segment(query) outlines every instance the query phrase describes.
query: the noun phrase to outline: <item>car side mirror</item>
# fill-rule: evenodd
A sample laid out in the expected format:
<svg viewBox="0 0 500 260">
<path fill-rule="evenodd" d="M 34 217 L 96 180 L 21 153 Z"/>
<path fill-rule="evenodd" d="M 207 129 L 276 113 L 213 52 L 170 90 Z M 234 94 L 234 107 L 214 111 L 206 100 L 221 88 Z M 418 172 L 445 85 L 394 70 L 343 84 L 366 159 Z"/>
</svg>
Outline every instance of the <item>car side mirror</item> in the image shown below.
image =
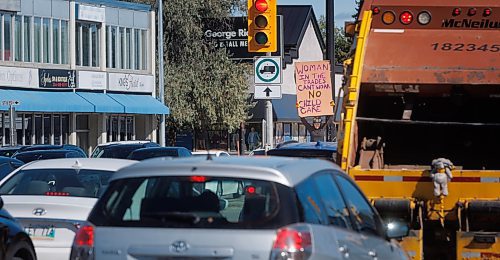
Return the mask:
<svg viewBox="0 0 500 260">
<path fill-rule="evenodd" d="M 409 235 L 410 228 L 409 227 L 407 223 L 399 220 L 390 220 L 385 223 L 386 231 L 387 238 L 392 239 L 399 239 L 399 240 Z"/>
</svg>

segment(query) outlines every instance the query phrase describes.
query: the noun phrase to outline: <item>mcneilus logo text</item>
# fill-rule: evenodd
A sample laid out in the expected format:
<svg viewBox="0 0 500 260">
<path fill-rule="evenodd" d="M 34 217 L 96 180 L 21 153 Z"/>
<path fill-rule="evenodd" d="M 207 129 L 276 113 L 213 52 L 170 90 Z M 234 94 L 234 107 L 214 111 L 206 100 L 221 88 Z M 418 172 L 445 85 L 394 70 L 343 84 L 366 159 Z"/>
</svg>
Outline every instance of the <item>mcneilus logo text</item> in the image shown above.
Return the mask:
<svg viewBox="0 0 500 260">
<path fill-rule="evenodd" d="M 442 27 L 447 28 L 467 28 L 488 29 L 499 29 L 499 21 L 491 21 L 488 19 L 481 19 L 480 21 L 476 20 L 468 19 L 457 20 L 453 19 L 447 19 L 442 21 Z"/>
</svg>

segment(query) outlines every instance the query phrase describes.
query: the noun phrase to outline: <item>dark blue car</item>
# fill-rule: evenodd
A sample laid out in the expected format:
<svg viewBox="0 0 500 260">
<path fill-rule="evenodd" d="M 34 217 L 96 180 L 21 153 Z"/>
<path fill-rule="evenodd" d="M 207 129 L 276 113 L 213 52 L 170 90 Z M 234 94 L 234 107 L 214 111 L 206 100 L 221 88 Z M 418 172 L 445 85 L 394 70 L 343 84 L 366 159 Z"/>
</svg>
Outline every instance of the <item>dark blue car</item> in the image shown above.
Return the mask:
<svg viewBox="0 0 500 260">
<path fill-rule="evenodd" d="M 63 158 L 86 158 L 85 154 L 82 154 L 81 152 L 74 150 L 34 150 L 36 151 L 31 151 L 19 153 L 13 156 L 13 158 L 17 159 L 24 162 L 25 163 L 27 163 L 38 160 L 56 159 Z"/>
<path fill-rule="evenodd" d="M 9 157 L 11 157 L 20 149 L 27 146 L 5 146 L 0 148 L 0 156 Z"/>
<path fill-rule="evenodd" d="M 3 207 L 3 202 L 0 197 L 0 259 L 13 259 L 32 260 L 36 260 L 36 255 L 33 244 L 28 234 L 24 230 L 21 226 Z"/>
<path fill-rule="evenodd" d="M 25 163 L 21 161 L 14 158 L 0 156 L 0 180 L 16 169 L 24 164 Z"/>
<path fill-rule="evenodd" d="M 139 161 L 151 158 L 162 157 L 188 157 L 192 156 L 191 152 L 187 149 L 183 147 L 150 147 L 148 148 L 143 148 L 135 150 L 131 152 L 127 159 L 135 160 L 139 160 Z"/>
<path fill-rule="evenodd" d="M 282 145 L 278 148 L 267 151 L 267 156 L 281 156 L 292 157 L 313 158 L 317 158 L 326 159 L 334 162 L 336 161 L 337 143 L 335 142 L 309 142 L 307 143 L 289 143 Z"/>
<path fill-rule="evenodd" d="M 12 157 L 20 153 L 31 151 L 46 150 L 70 150 L 79 152 L 83 157 L 87 157 L 87 155 L 84 151 L 84 150 L 79 147 L 75 145 L 67 144 L 63 144 L 65 145 L 35 145 L 22 147 L 19 149 L 17 151 Z"/>
</svg>

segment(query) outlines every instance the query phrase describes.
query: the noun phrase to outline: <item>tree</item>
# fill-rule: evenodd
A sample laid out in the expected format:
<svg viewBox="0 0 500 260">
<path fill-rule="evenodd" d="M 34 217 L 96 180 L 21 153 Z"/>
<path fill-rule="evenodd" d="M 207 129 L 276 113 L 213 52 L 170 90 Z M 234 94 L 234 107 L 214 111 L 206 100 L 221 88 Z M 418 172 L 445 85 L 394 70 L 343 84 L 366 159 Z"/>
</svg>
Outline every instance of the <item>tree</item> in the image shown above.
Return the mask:
<svg viewBox="0 0 500 260">
<path fill-rule="evenodd" d="M 163 1 L 164 19 L 165 81 L 165 101 L 170 108 L 171 114 L 168 121 L 169 127 L 207 130 L 215 126 L 222 127 L 232 131 L 238 127 L 240 123 L 246 119 L 248 107 L 248 96 L 249 82 L 247 78 L 250 68 L 246 65 L 232 61 L 224 49 L 216 49 L 214 45 L 204 40 L 203 29 L 207 19 L 218 18 L 223 22 L 231 13 L 243 6 L 241 0 L 169 0 Z M 133 0 L 140 3 L 154 4 L 155 0 Z"/>
<path fill-rule="evenodd" d="M 343 27 L 335 27 L 334 33 L 335 51 L 334 49 L 335 55 L 336 63 L 341 63 L 348 58 L 349 53 L 352 43 L 352 39 L 345 36 Z M 322 15 L 318 21 L 322 37 L 324 42 L 326 42 L 326 18 Z"/>
</svg>

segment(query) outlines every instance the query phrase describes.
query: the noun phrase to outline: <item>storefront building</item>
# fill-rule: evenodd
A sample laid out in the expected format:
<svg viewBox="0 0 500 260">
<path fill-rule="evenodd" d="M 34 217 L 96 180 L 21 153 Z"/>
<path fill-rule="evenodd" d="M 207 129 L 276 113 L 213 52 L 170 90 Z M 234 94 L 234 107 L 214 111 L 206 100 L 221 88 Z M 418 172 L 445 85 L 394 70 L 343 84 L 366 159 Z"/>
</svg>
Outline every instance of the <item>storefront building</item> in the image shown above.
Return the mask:
<svg viewBox="0 0 500 260">
<path fill-rule="evenodd" d="M 0 145 L 16 144 L 20 145 L 41 144 L 75 144 L 90 152 L 97 144 L 113 141 L 148 139 L 156 141 L 157 114 L 168 114 L 168 108 L 155 99 L 155 14 L 150 5 L 136 4 L 112 0 L 2 0 L 0 4 L 0 112 Z M 12 124 L 9 110 L 12 105 L 15 111 Z"/>
</svg>

